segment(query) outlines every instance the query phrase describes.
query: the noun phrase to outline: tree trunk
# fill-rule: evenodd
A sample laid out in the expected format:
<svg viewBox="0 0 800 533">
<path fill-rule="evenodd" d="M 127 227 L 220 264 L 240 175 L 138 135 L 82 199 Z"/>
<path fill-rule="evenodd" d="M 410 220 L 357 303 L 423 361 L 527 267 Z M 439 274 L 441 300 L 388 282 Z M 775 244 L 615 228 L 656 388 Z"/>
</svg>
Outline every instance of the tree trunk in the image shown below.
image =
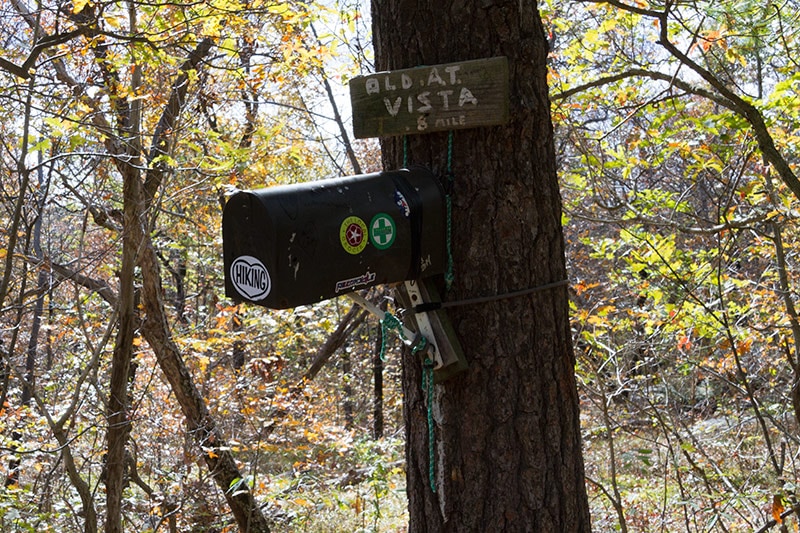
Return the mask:
<svg viewBox="0 0 800 533">
<path fill-rule="evenodd" d="M 187 422 L 188 429 L 199 448 L 203 450 L 204 463 L 224 495 L 239 529 L 242 533 L 265 533 L 269 531 L 268 523 L 247 484 L 242 482 L 242 476 L 234 458 L 195 384 L 193 379 L 172 336 L 165 309 L 159 260 L 149 231 L 154 222 L 150 208 L 169 168 L 166 162 L 156 160 L 160 155 L 168 155 L 168 148 L 175 133 L 175 124 L 184 108 L 191 74 L 212 49 L 213 41 L 207 38 L 199 42 L 181 67 L 154 133 L 146 163 L 139 166 L 147 169 L 143 184 L 135 165 L 130 165 L 129 161 L 137 162 L 140 152 L 134 143 L 109 143 L 110 152 L 123 148 L 131 150 L 116 162 L 123 179 L 125 228 L 123 251 L 131 243 L 130 251 L 135 251 L 136 262 L 141 268 L 141 301 L 144 317 L 141 323 L 141 332 L 154 352 L 159 366 L 164 374 Z M 137 130 L 137 114 L 134 110 L 138 101 L 132 104 L 123 97 L 114 100 L 118 128 L 125 138 Z M 107 45 L 96 35 L 90 35 L 99 40 L 94 49 L 100 69 L 109 88 L 118 87 L 117 72 L 106 68 Z M 120 313 L 120 335 L 129 329 Z M 112 444 L 109 430 L 109 449 Z M 113 383 L 112 390 L 118 390 Z"/>
<path fill-rule="evenodd" d="M 133 343 L 138 323 L 135 302 L 135 286 L 134 281 L 138 242 L 137 233 L 142 211 L 139 186 L 139 176 L 135 168 L 124 175 L 123 191 L 124 197 L 124 225 L 122 263 L 120 271 L 119 312 L 118 329 L 111 364 L 110 386 L 107 410 L 108 423 L 105 474 L 107 513 L 105 529 L 106 533 L 119 533 L 123 532 L 122 517 L 122 499 L 124 487 L 125 467 L 125 451 L 131 428 L 128 397 L 129 374 L 133 352 Z"/>
<path fill-rule="evenodd" d="M 141 253 L 139 263 L 142 269 L 142 303 L 146 314 L 141 331 L 156 355 L 157 361 L 185 417 L 189 431 L 198 447 L 203 450 L 203 458 L 210 473 L 225 497 L 241 533 L 269 533 L 269 525 L 257 502 L 246 483 L 240 483 L 242 476 L 230 449 L 198 390 L 190 373 L 184 362 L 179 348 L 172 337 L 168 323 L 162 298 L 159 263 L 152 242 L 147 235 L 140 232 L 137 236 Z"/>
<path fill-rule="evenodd" d="M 433 493 L 429 479 L 428 420 L 420 360 L 406 359 L 403 375 L 407 448 L 407 479 L 410 518 L 409 531 L 495 531 L 578 532 L 591 530 L 581 451 L 578 405 L 565 285 L 528 295 L 449 309 L 449 315 L 470 363 L 468 371 L 434 387 L 433 402 L 435 464 Z M 398 0 L 373 0 L 373 25 L 377 70 L 389 70 L 499 56 L 508 57 L 510 77 L 510 124 L 500 127 L 461 130 L 453 134 L 452 169 L 455 176 L 452 224 L 455 282 L 444 300 L 455 301 L 473 297 L 502 294 L 566 280 L 559 194 L 546 82 L 547 42 L 536 7 L 532 2 L 498 1 L 460 3 Z M 448 133 L 409 136 L 406 151 L 402 138 L 382 139 L 385 168 L 400 168 L 404 159 L 410 164 L 423 164 L 442 176 L 447 170 Z"/>
<path fill-rule="evenodd" d="M 382 349 L 383 342 L 381 330 L 378 328 L 378 334 L 375 343 L 373 358 L 373 438 L 377 440 L 383 438 L 384 432 L 383 399 L 383 381 L 384 365 Z"/>
<path fill-rule="evenodd" d="M 5 406 L 7 402 L 10 380 L 10 369 L 11 371 L 9 360 L 10 354 L 5 351 L 3 339 L 0 337 L 0 406 Z"/>
<path fill-rule="evenodd" d="M 345 350 L 341 355 L 342 400 L 342 405 L 345 424 L 345 428 L 349 430 L 352 429 L 354 422 L 354 413 L 353 388 L 351 383 L 352 377 L 352 368 L 350 354 Z"/>
<path fill-rule="evenodd" d="M 49 275 L 44 269 L 39 268 L 36 287 L 36 297 L 30 335 L 27 347 L 25 369 L 25 379 L 22 390 L 21 405 L 29 406 L 33 393 L 33 388 L 35 384 L 39 333 L 41 328 L 42 315 L 44 311 L 44 301 L 49 281 Z M 41 243 L 42 223 L 49 184 L 44 178 L 44 171 L 42 165 L 43 156 L 42 151 L 37 151 L 39 166 L 37 173 L 39 189 L 36 207 L 37 211 L 36 217 L 33 227 L 33 254 L 37 262 L 41 262 L 44 256 Z"/>
<path fill-rule="evenodd" d="M 44 310 L 44 301 L 46 293 L 47 285 L 49 281 L 47 272 L 40 268 L 37 278 L 36 288 L 37 294 L 35 302 L 30 335 L 26 352 L 25 369 L 25 381 L 22 386 L 21 405 L 29 406 L 30 404 L 36 379 L 36 367 L 38 347 L 38 341 L 41 328 L 41 321 Z M 37 256 L 38 260 L 42 258 Z"/>
</svg>

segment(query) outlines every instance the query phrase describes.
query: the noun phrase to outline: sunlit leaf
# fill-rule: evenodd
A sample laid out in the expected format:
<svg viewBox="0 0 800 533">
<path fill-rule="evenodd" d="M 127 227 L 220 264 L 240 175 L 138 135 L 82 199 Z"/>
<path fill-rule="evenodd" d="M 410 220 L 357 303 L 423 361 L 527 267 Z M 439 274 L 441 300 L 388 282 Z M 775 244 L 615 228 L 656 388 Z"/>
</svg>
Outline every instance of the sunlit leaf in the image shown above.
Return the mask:
<svg viewBox="0 0 800 533">
<path fill-rule="evenodd" d="M 785 508 L 783 504 L 783 497 L 777 494 L 773 496 L 771 510 L 771 514 L 774 520 L 779 524 L 783 523 L 782 513 L 784 512 Z"/>
</svg>

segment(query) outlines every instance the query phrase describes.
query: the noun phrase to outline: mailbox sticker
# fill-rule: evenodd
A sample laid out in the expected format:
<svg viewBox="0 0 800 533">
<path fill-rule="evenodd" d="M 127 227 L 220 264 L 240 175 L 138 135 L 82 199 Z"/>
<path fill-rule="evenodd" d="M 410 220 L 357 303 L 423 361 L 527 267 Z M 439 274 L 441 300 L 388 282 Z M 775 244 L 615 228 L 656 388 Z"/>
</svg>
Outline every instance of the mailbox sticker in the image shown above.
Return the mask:
<svg viewBox="0 0 800 533">
<path fill-rule="evenodd" d="M 268 271 L 262 262 L 258 259 L 254 257 L 245 255 L 235 259 L 231 265 L 230 270 L 230 278 L 237 291 L 242 295 L 253 301 L 258 301 L 267 297 L 271 289 L 271 280 Z"/>
<path fill-rule="evenodd" d="M 395 201 L 396 205 L 400 208 L 401 213 L 407 218 L 410 216 L 410 207 L 406 199 L 402 193 L 398 189 L 395 192 Z"/>
<path fill-rule="evenodd" d="M 397 233 L 394 221 L 388 214 L 382 213 L 377 213 L 371 220 L 369 228 L 369 232 L 370 240 L 375 247 L 380 250 L 385 250 L 392 246 Z"/>
<path fill-rule="evenodd" d="M 368 271 L 364 274 L 350 279 L 337 281 L 335 290 L 337 294 L 342 291 L 347 291 L 363 285 L 368 285 L 376 280 L 376 274 Z"/>
<path fill-rule="evenodd" d="M 363 251 L 367 244 L 367 226 L 361 218 L 354 216 L 350 216 L 345 218 L 340 227 L 340 241 L 344 249 L 349 253 L 353 255 L 357 255 Z"/>
</svg>

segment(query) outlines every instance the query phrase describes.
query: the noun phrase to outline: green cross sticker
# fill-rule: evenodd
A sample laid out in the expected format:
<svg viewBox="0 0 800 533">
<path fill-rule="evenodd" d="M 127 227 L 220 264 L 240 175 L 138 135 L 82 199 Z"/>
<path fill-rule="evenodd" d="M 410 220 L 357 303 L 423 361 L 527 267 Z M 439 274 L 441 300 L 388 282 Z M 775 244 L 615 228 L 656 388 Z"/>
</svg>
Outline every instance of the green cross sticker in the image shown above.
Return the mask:
<svg viewBox="0 0 800 533">
<path fill-rule="evenodd" d="M 377 249 L 384 250 L 390 247 L 394 242 L 396 235 L 396 227 L 392 217 L 384 213 L 377 213 L 372 219 L 369 226 L 369 234 L 371 242 Z"/>
</svg>

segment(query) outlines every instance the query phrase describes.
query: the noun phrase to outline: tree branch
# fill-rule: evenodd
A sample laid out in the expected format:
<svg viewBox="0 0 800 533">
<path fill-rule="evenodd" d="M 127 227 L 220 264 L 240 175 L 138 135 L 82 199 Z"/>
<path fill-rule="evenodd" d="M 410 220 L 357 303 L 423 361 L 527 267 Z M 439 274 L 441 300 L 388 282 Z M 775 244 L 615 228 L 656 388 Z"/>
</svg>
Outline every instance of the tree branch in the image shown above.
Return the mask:
<svg viewBox="0 0 800 533">
<path fill-rule="evenodd" d="M 341 347 L 353 331 L 365 321 L 367 312 L 357 305 L 353 305 L 340 322 L 337 327 L 318 350 L 311 366 L 304 375 L 301 381 L 300 385 L 305 382 L 313 380 L 335 351 Z"/>
<path fill-rule="evenodd" d="M 48 259 L 46 265 L 50 270 L 63 279 L 72 281 L 91 291 L 95 292 L 113 308 L 116 309 L 117 303 L 117 295 L 107 282 L 95 279 L 73 270 L 63 265 L 53 262 Z"/>
<path fill-rule="evenodd" d="M 700 87 L 695 86 L 673 75 L 645 69 L 635 68 L 626 71 L 599 78 L 587 83 L 551 95 L 551 100 L 562 100 L 591 89 L 601 87 L 629 78 L 643 77 L 658 81 L 663 81 L 682 90 L 687 93 L 706 98 L 722 106 L 735 112 L 738 111 L 733 102 L 719 95 Z"/>
<path fill-rule="evenodd" d="M 49 48 L 69 41 L 79 36 L 86 34 L 88 30 L 86 26 L 80 26 L 72 31 L 60 34 L 48 35 L 38 40 L 21 66 L 0 57 L 0 68 L 23 79 L 31 79 L 31 71 L 40 55 Z"/>
<path fill-rule="evenodd" d="M 722 223 L 711 225 L 707 227 L 682 225 L 668 220 L 661 220 L 644 215 L 629 204 L 623 204 L 636 215 L 630 218 L 607 218 L 592 216 L 569 211 L 568 215 L 590 222 L 623 226 L 629 226 L 635 224 L 643 224 L 656 227 L 672 228 L 681 233 L 697 235 L 713 235 L 727 230 L 751 228 L 756 224 L 763 222 L 767 219 L 767 213 L 760 213 L 747 218 L 728 220 Z"/>
<path fill-rule="evenodd" d="M 800 505 L 796 505 L 786 510 L 780 514 L 781 521 L 793 514 L 800 514 Z M 771 519 L 759 529 L 754 533 L 765 533 L 771 529 L 779 523 L 776 519 Z"/>
<path fill-rule="evenodd" d="M 786 160 L 778 150 L 762 114 L 753 104 L 729 88 L 714 74 L 693 60 L 669 41 L 668 26 L 672 3 L 668 1 L 663 11 L 657 11 L 636 7 L 617 0 L 582 0 L 591 3 L 606 4 L 622 10 L 655 19 L 659 23 L 660 31 L 658 43 L 682 64 L 687 66 L 709 84 L 716 93 L 694 86 L 674 77 L 642 69 L 635 69 L 602 78 L 551 96 L 553 100 L 563 99 L 588 89 L 602 86 L 630 77 L 646 77 L 657 80 L 666 81 L 687 92 L 707 98 L 735 112 L 749 123 L 764 159 L 770 163 L 783 181 L 796 197 L 800 200 L 800 181 Z"/>
<path fill-rule="evenodd" d="M 659 18 L 660 12 L 635 6 L 616 0 L 581 0 L 587 3 L 609 4 L 622 10 L 640 15 L 655 18 Z"/>
<path fill-rule="evenodd" d="M 154 132 L 148 157 L 148 169 L 146 175 L 143 192 L 146 207 L 150 206 L 162 182 L 168 166 L 164 161 L 155 161 L 160 156 L 165 156 L 169 154 L 169 145 L 175 134 L 176 123 L 184 107 L 189 85 L 190 72 L 196 70 L 201 61 L 207 56 L 214 42 L 209 38 L 205 38 L 200 42 L 180 68 L 180 73 L 172 85 L 172 91 Z"/>
<path fill-rule="evenodd" d="M 732 103 L 732 109 L 749 122 L 757 140 L 758 145 L 765 159 L 775 168 L 782 180 L 790 189 L 796 197 L 800 200 L 800 181 L 787 162 L 776 148 L 772 137 L 761 113 L 755 106 L 731 90 L 712 73 L 691 59 L 674 45 L 669 39 L 668 31 L 669 3 L 666 8 L 658 17 L 660 25 L 660 44 L 684 65 L 686 65 L 701 77 L 723 97 Z"/>
<path fill-rule="evenodd" d="M 340 137 L 343 144 L 348 158 L 356 174 L 361 174 L 362 170 L 360 164 L 353 148 L 343 121 L 331 86 L 324 68 L 320 65 L 319 72 L 334 115 L 334 119 L 340 131 Z M 320 46 L 322 45 L 315 28 L 312 23 L 310 26 L 312 34 Z"/>
</svg>

